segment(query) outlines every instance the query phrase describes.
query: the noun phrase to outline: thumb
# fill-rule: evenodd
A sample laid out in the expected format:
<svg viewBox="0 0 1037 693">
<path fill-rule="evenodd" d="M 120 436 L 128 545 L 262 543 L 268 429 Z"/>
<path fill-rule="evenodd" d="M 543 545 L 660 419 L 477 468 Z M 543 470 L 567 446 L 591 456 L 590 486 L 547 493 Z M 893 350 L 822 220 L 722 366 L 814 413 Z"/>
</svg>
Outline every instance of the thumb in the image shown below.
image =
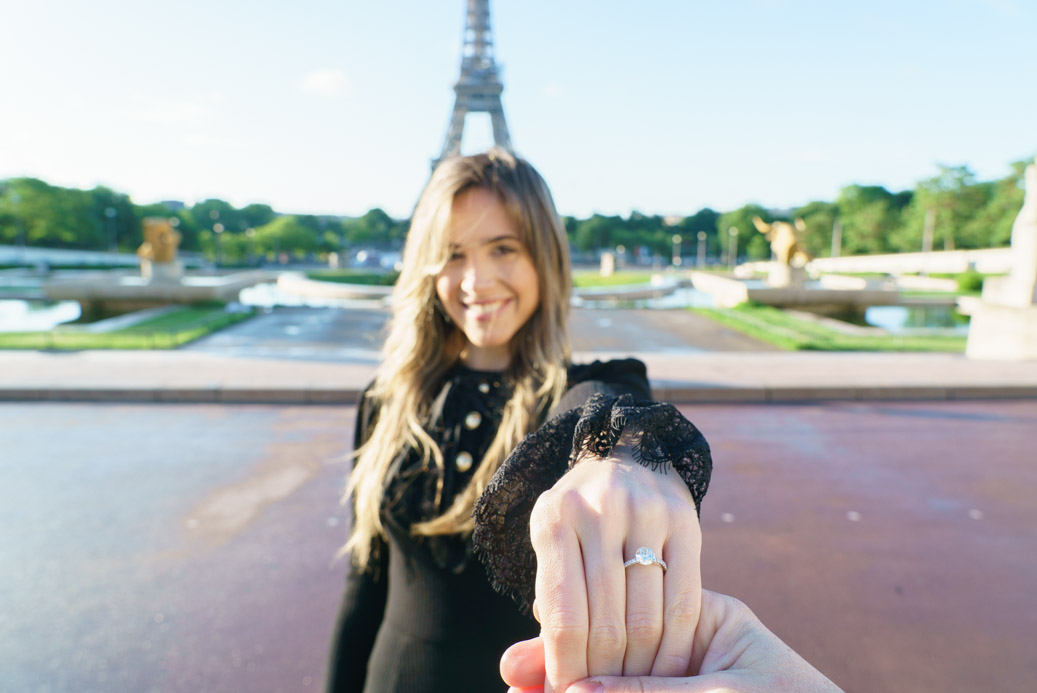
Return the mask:
<svg viewBox="0 0 1037 693">
<path fill-rule="evenodd" d="M 733 693 L 750 690 L 742 686 L 737 676 L 727 672 L 682 678 L 642 676 L 638 677 L 605 676 L 588 678 L 575 683 L 567 689 L 567 693 Z"/>
<path fill-rule="evenodd" d="M 514 688 L 530 688 L 544 685 L 546 674 L 544 647 L 543 640 L 539 636 L 530 640 L 522 641 L 513 645 L 506 650 L 501 659 L 500 666 L 500 673 L 505 683 Z"/>
</svg>

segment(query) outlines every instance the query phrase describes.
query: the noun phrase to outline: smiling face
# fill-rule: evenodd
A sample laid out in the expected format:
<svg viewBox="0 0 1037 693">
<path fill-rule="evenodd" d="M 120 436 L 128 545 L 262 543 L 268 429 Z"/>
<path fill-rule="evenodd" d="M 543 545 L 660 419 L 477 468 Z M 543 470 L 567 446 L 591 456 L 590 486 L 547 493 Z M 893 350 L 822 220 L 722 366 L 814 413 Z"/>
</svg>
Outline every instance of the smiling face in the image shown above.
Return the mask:
<svg viewBox="0 0 1037 693">
<path fill-rule="evenodd" d="M 539 283 L 536 268 L 514 222 L 496 195 L 485 188 L 472 188 L 457 195 L 452 202 L 447 231 L 449 258 L 435 280 L 436 293 L 446 313 L 468 340 L 460 358 L 466 365 L 477 370 L 505 370 L 510 362 L 510 342 L 539 306 Z"/>
</svg>

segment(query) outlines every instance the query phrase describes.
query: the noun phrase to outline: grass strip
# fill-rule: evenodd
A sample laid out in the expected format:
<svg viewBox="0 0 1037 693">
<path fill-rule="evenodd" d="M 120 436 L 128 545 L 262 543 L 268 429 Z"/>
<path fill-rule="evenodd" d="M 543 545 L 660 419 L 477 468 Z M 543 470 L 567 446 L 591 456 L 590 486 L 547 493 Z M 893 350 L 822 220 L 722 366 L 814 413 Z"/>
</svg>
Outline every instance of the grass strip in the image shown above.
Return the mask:
<svg viewBox="0 0 1037 693">
<path fill-rule="evenodd" d="M 966 338 L 955 336 L 846 335 L 820 324 L 798 319 L 777 308 L 754 304 L 746 304 L 730 309 L 695 308 L 690 310 L 737 330 L 751 337 L 787 350 L 855 351 L 964 352 Z"/>
<path fill-rule="evenodd" d="M 394 271 L 384 272 L 374 272 L 351 269 L 339 269 L 337 270 L 318 270 L 306 272 L 306 277 L 312 280 L 338 283 L 383 286 L 390 286 L 394 285 L 400 273 Z"/>
<path fill-rule="evenodd" d="M 226 312 L 222 305 L 204 304 L 184 307 L 122 329 L 106 333 L 89 333 L 61 327 L 48 331 L 38 332 L 0 333 L 0 349 L 71 350 L 106 349 L 147 350 L 175 348 L 252 317 L 255 311 Z"/>
<path fill-rule="evenodd" d="M 318 270 L 306 272 L 305 276 L 312 280 L 351 284 L 392 286 L 398 277 L 398 272 L 373 272 L 354 269 L 338 269 L 336 270 Z M 654 273 L 650 271 L 621 271 L 608 276 L 602 276 L 598 271 L 586 271 L 573 274 L 574 287 L 589 288 L 644 284 L 650 284 Z"/>
<path fill-rule="evenodd" d="M 602 276 L 599 272 L 593 271 L 573 273 L 573 285 L 578 288 L 588 288 L 644 284 L 651 283 L 653 272 L 647 271 L 620 271 L 608 276 Z"/>
</svg>

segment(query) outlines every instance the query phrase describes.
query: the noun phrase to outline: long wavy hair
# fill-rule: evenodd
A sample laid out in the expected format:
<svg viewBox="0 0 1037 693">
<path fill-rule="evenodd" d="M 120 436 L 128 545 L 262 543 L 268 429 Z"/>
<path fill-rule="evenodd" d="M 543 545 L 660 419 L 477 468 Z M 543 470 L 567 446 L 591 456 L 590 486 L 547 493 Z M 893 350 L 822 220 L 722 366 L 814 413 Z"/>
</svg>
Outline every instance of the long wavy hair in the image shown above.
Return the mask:
<svg viewBox="0 0 1037 693">
<path fill-rule="evenodd" d="M 473 530 L 472 507 L 505 457 L 564 393 L 570 352 L 567 324 L 572 282 L 566 234 L 545 181 L 528 162 L 496 147 L 483 154 L 446 159 L 437 167 L 415 207 L 403 254 L 402 269 L 392 295 L 392 314 L 376 378 L 367 395 L 377 410 L 377 420 L 366 443 L 353 453 L 355 463 L 346 488 L 345 501 L 354 503 L 355 521 L 345 549 L 361 570 L 368 567 L 375 538 L 386 536 L 379 514 L 394 459 L 415 450 L 425 464 L 434 463 L 441 471 L 436 503 L 441 503 L 443 453 L 426 430 L 431 403 L 441 387 L 444 375 L 458 362 L 467 339 L 438 306 L 434 281 L 448 260 L 448 223 L 453 199 L 470 189 L 483 188 L 495 194 L 513 221 L 536 270 L 541 304 L 509 343 L 511 359 L 505 377 L 512 386 L 512 395 L 503 410 L 498 430 L 469 484 L 439 517 L 413 525 L 414 535 L 466 534 Z"/>
</svg>

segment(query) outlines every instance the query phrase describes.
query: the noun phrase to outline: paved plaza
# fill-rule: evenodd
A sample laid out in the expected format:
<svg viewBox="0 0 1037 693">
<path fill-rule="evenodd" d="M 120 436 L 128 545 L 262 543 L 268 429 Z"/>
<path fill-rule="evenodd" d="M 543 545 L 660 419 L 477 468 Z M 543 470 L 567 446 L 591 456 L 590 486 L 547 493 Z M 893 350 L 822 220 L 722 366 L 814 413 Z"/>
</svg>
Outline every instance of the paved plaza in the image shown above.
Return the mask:
<svg viewBox="0 0 1037 693">
<path fill-rule="evenodd" d="M 346 565 L 333 557 L 348 531 L 338 499 L 344 477 L 354 408 L 313 406 L 0 404 L 4 449 L 0 468 L 0 691 L 109 692 L 320 691 L 327 645 Z M 1031 587 L 1037 580 L 1037 471 L 1032 454 L 1037 401 L 683 406 L 681 410 L 707 434 L 717 460 L 714 481 L 703 507 L 705 585 L 745 599 L 771 628 L 849 691 L 1032 691 L 1037 675 L 1031 640 L 1037 626 Z"/>
</svg>

